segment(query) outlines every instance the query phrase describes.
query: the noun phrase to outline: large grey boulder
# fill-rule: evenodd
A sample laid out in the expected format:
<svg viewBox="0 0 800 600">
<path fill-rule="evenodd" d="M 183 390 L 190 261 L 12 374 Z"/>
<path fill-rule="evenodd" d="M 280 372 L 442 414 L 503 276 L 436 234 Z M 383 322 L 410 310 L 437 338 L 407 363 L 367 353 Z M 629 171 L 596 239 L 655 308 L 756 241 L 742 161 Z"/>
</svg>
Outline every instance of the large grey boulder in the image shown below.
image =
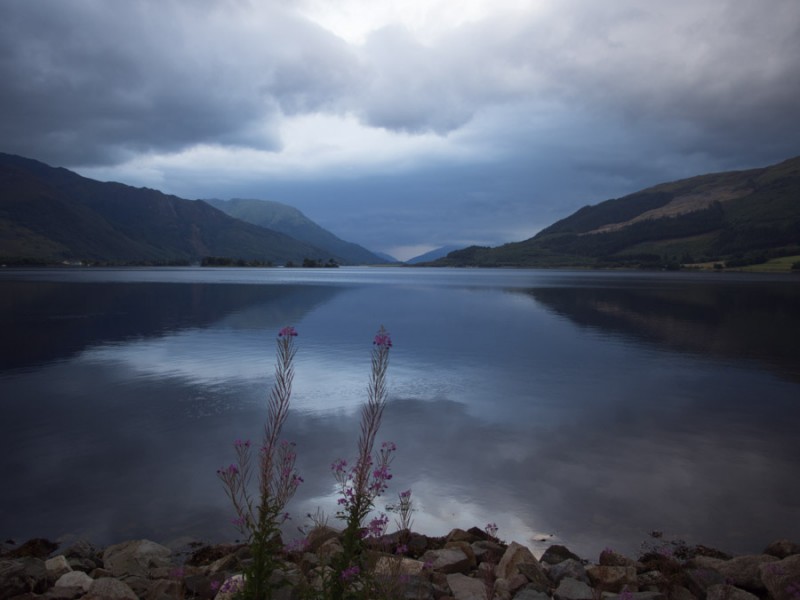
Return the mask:
<svg viewBox="0 0 800 600">
<path fill-rule="evenodd" d="M 516 542 L 512 542 L 507 548 L 501 559 L 495 569 L 495 574 L 497 578 L 508 579 L 519 573 L 518 565 L 525 563 L 540 566 L 537 560 L 528 548 Z"/>
<path fill-rule="evenodd" d="M 543 554 L 540 560 L 540 562 L 551 565 L 554 565 L 569 559 L 580 561 L 580 558 L 563 545 L 551 545 Z"/>
<path fill-rule="evenodd" d="M 763 553 L 774 556 L 780 559 L 782 559 L 792 555 L 800 554 L 800 544 L 791 541 L 787 539 L 780 539 L 772 542 L 765 549 Z"/>
<path fill-rule="evenodd" d="M 593 600 L 594 596 L 594 592 L 592 588 L 584 582 L 570 577 L 564 577 L 554 592 L 553 597 L 557 600 Z"/>
<path fill-rule="evenodd" d="M 58 556 L 45 560 L 45 567 L 51 580 L 55 580 L 65 573 L 72 571 L 72 568 L 64 555 L 58 555 Z"/>
<path fill-rule="evenodd" d="M 44 592 L 48 586 L 48 572 L 42 559 L 26 557 L 17 559 L 0 561 L 0 598 L 8 598 L 28 592 L 39 593 Z"/>
<path fill-rule="evenodd" d="M 468 571 L 471 563 L 470 558 L 460 549 L 450 548 L 450 549 L 428 550 L 421 558 L 422 562 L 430 564 L 432 570 L 446 574 L 461 573 Z"/>
<path fill-rule="evenodd" d="M 612 566 L 594 565 L 587 568 L 586 571 L 593 586 L 603 591 L 616 592 L 621 592 L 623 588 L 627 588 L 631 590 L 636 589 L 638 584 L 637 577 L 637 572 L 635 566 Z"/>
<path fill-rule="evenodd" d="M 489 600 L 485 583 L 481 580 L 469 577 L 460 573 L 455 573 L 447 575 L 447 583 L 455 600 Z"/>
<path fill-rule="evenodd" d="M 94 580 L 85 573 L 81 571 L 71 571 L 66 573 L 57 579 L 55 583 L 55 587 L 80 587 L 84 592 L 88 592 Z"/>
<path fill-rule="evenodd" d="M 83 597 L 83 600 L 139 600 L 138 597 L 128 585 L 121 581 L 113 578 L 102 578 L 94 581 L 91 586 L 87 595 Z"/>
<path fill-rule="evenodd" d="M 762 564 L 759 568 L 761 580 L 769 593 L 773 600 L 797 600 L 800 596 L 800 554 L 795 554 L 776 562 L 766 563 Z"/>
<path fill-rule="evenodd" d="M 709 587 L 707 590 L 706 600 L 759 600 L 758 596 L 735 586 L 727 584 L 718 584 Z"/>
<path fill-rule="evenodd" d="M 103 560 L 104 568 L 110 571 L 114 577 L 135 576 L 148 578 L 152 569 L 170 566 L 170 557 L 173 552 L 164 546 L 148 540 L 137 540 L 110 546 L 103 552 Z"/>
<path fill-rule="evenodd" d="M 763 591 L 765 587 L 760 575 L 760 567 L 764 564 L 778 561 L 779 559 L 770 555 L 762 554 L 760 555 L 748 555 L 740 556 L 724 562 L 717 566 L 716 570 L 725 578 L 726 582 L 732 583 L 734 586 L 751 591 Z"/>
<path fill-rule="evenodd" d="M 587 584 L 590 582 L 584 566 L 580 561 L 573 559 L 568 559 L 550 567 L 548 573 L 550 580 L 557 584 L 563 579 L 567 577 L 581 581 Z"/>
</svg>

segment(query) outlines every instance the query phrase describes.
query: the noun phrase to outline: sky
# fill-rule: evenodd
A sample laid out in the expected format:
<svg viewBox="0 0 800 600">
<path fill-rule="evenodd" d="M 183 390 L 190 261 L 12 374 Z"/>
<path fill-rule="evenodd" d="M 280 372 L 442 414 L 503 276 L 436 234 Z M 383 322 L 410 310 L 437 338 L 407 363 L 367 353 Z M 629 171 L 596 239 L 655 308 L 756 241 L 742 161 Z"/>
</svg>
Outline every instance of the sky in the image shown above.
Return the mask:
<svg viewBox="0 0 800 600">
<path fill-rule="evenodd" d="M 273 200 L 291 205 L 342 238 L 404 260 L 443 245 L 495 245 L 524 239 L 580 208 L 660 183 L 709 172 L 765 166 L 800 154 L 800 3 L 796 0 L 613 0 L 127 0 L 1 0 L 0 17 L 0 150 L 71 169 L 87 177 L 156 189 L 190 199 L 241 197 Z"/>
</svg>

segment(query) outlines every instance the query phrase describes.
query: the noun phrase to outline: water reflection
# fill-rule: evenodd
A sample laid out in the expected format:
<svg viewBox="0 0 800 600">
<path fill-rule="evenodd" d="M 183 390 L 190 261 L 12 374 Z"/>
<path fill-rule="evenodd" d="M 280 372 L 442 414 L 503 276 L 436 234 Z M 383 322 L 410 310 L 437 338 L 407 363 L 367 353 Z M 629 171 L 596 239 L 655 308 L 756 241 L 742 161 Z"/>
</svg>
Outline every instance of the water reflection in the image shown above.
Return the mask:
<svg viewBox="0 0 800 600">
<path fill-rule="evenodd" d="M 642 285 L 642 281 L 634 281 L 625 286 L 584 288 L 579 294 L 571 287 L 543 287 L 514 291 L 528 295 L 557 314 L 567 317 L 579 326 L 622 334 L 677 351 L 740 360 L 755 360 L 796 381 L 800 381 L 800 341 L 796 334 L 800 329 L 800 283 L 780 285 L 759 285 L 757 281 L 705 282 L 674 285 L 658 282 Z"/>
<path fill-rule="evenodd" d="M 384 322 L 395 336 L 390 375 L 390 401 L 380 438 L 398 443 L 392 494 L 411 487 L 417 502 L 416 528 L 434 534 L 495 521 L 503 538 L 531 544 L 550 533 L 586 557 L 609 545 L 632 552 L 649 530 L 659 529 L 731 551 L 754 552 L 774 537 L 799 537 L 796 433 L 800 424 L 799 390 L 790 362 L 800 356 L 788 333 L 797 323 L 789 311 L 796 289 L 646 277 L 489 272 L 450 274 L 440 286 L 428 271 L 392 276 L 381 270 L 378 280 L 346 274 L 346 281 L 306 281 L 289 284 L 97 282 L 3 282 L 4 324 L 13 333 L 2 342 L 2 358 L 17 367 L 0 372 L 0 470 L 10 476 L 0 503 L 0 530 L 5 537 L 87 535 L 102 544 L 142 536 L 163 541 L 189 534 L 217 540 L 231 539 L 230 510 L 214 471 L 233 458 L 232 439 L 259 439 L 272 366 L 272 335 L 282 325 L 293 322 L 300 331 L 294 406 L 285 435 L 298 443 L 298 466 L 305 480 L 292 507 L 298 526 L 306 512 L 335 512 L 334 483 L 328 467 L 336 457 L 352 458 L 367 378 L 371 335 Z M 80 323 L 56 317 L 78 314 Z"/>
</svg>

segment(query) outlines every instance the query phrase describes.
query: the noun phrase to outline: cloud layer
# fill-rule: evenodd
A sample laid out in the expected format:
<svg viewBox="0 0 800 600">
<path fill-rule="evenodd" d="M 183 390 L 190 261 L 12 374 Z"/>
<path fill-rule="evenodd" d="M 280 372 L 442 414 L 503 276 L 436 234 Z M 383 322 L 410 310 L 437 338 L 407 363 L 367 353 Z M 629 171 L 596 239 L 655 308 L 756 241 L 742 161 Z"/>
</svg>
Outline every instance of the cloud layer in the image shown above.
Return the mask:
<svg viewBox="0 0 800 600">
<path fill-rule="evenodd" d="M 403 10 L 383 1 L 216 2 L 142 1 L 117 4 L 91 0 L 44 3 L 10 0 L 0 5 L 0 134 L 4 150 L 76 169 L 89 176 L 151 186 L 192 198 L 246 195 L 291 203 L 339 235 L 375 249 L 453 243 L 498 243 L 522 238 L 579 207 L 658 182 L 711 170 L 759 166 L 798 154 L 800 125 L 795 106 L 800 90 L 800 6 L 792 0 L 763 3 L 720 0 L 647 5 L 632 0 L 610 3 L 570 0 L 530 2 L 439 1 L 403 3 Z"/>
</svg>

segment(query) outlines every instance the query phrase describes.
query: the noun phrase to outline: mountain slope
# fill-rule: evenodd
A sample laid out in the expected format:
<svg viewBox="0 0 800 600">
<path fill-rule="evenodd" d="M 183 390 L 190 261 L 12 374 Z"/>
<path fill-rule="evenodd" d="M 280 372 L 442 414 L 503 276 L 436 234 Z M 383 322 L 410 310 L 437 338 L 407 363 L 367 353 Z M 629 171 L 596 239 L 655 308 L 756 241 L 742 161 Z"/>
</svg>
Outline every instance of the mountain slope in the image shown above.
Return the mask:
<svg viewBox="0 0 800 600">
<path fill-rule="evenodd" d="M 591 265 L 596 266 L 644 266 L 715 261 L 725 261 L 729 266 L 759 262 L 767 258 L 800 253 L 800 156 L 769 167 L 742 171 L 709 174 L 655 186 L 620 198 L 585 207 L 545 229 L 532 238 L 496 248 L 472 247 L 451 253 L 436 264 L 493 266 L 514 265 L 549 266 Z"/>
<path fill-rule="evenodd" d="M 283 264 L 287 261 L 301 261 L 306 257 L 327 259 L 335 257 L 330 253 L 283 234 L 237 220 L 201 201 L 190 201 L 153 190 L 91 180 L 62 168 L 54 168 L 34 160 L 0 153 L 0 260 L 7 263 L 26 262 L 57 262 L 71 260 L 129 263 L 160 263 L 196 261 L 206 256 L 218 256 Z"/>
<path fill-rule="evenodd" d="M 441 258 L 460 248 L 452 245 L 447 245 L 435 249 L 422 254 L 407 260 L 405 264 L 419 264 L 429 262 Z"/>
<path fill-rule="evenodd" d="M 235 218 L 285 234 L 323 249 L 339 258 L 342 262 L 350 264 L 377 264 L 387 262 L 365 248 L 356 244 L 344 241 L 306 217 L 302 212 L 295 208 L 278 202 L 253 199 L 233 199 L 227 200 L 211 199 L 204 201 Z"/>
</svg>

